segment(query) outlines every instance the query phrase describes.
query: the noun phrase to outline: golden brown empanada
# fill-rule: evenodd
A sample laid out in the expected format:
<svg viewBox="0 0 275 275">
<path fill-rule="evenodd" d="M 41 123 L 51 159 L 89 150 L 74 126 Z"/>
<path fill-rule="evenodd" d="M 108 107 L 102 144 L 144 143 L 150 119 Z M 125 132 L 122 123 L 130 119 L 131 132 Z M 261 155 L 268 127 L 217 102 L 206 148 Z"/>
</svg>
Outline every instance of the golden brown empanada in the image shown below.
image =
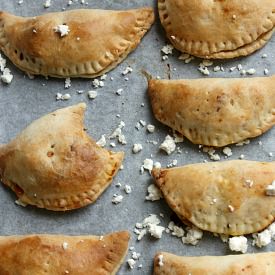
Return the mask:
<svg viewBox="0 0 275 275">
<path fill-rule="evenodd" d="M 207 79 L 185 80 L 149 80 L 149 93 L 154 114 L 158 120 L 176 130 L 188 138 L 192 143 L 219 147 L 234 143 L 237 143 L 248 138 L 259 136 L 273 126 L 275 122 L 275 76 L 262 78 L 230 79 Z"/>
<path fill-rule="evenodd" d="M 42 275 L 46 274 L 57 275 L 73 274 L 74 275 L 105 275 L 116 274 L 122 263 L 128 249 L 129 233 L 125 231 L 121 231 L 100 237 L 92 236 L 75 236 L 53 235 L 36 235 L 0 237 L 0 275 Z"/>
<path fill-rule="evenodd" d="M 207 58 L 231 58 L 248 55 L 252 53 L 265 45 L 272 35 L 274 30 L 275 22 L 275 2 L 272 0 L 240 0 L 223 1 L 201 0 L 158 0 L 158 7 L 161 22 L 171 43 L 179 50 L 195 56 Z"/>
<path fill-rule="evenodd" d="M 44 15 L 28 18 L 18 17 L 5 12 L 0 12 L 0 48 L 11 60 L 14 64 L 22 70 L 31 74 L 58 77 L 80 77 L 93 78 L 103 74 L 117 66 L 139 43 L 141 39 L 152 24 L 154 20 L 154 14 L 152 9 L 147 7 L 134 10 L 122 11 L 100 10 L 95 10 L 87 9 L 53 13 L 49 13 Z M 56 28 L 61 25 L 66 25 L 69 31 L 68 34 L 56 32 Z"/>
<path fill-rule="evenodd" d="M 86 134 L 83 124 L 83 118 L 86 105 L 83 103 L 77 105 L 61 109 L 40 118 L 32 123 L 7 145 L 0 147 L 0 176 L 4 184 L 10 187 L 17 195 L 21 203 L 26 204 L 34 205 L 38 207 L 58 211 L 68 210 L 82 207 L 94 202 L 108 186 L 120 167 L 124 154 L 121 152 L 116 153 L 108 151 L 100 147 Z"/>
<path fill-rule="evenodd" d="M 228 275 L 274 275 L 275 265 L 275 253 L 271 252 L 267 253 L 263 253 L 240 255 L 216 256 L 190 257 L 182 257 L 165 252 L 160 252 L 155 256 L 154 263 L 154 275 Z M 161 258 L 163 262 L 159 262 Z"/>
<path fill-rule="evenodd" d="M 275 196 L 266 196 L 266 187 L 271 184 L 275 177 L 275 162 L 269 163 L 239 160 L 214 163 L 193 164 L 171 169 L 154 169 L 152 174 L 165 199 L 170 206 L 184 223 L 191 223 L 203 230 L 230 235 L 240 235 L 254 233 L 264 229 L 274 221 L 275 213 Z"/>
</svg>

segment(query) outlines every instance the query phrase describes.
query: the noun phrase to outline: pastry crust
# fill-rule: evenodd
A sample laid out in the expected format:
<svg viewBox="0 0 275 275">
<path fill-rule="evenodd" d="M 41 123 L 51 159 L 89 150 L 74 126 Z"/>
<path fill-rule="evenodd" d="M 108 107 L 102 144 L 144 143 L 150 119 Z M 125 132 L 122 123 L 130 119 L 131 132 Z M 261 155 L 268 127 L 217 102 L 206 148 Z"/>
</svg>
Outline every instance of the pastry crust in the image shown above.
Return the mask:
<svg viewBox="0 0 275 275">
<path fill-rule="evenodd" d="M 233 143 L 237 143 L 246 139 L 258 136 L 270 129 L 275 124 L 275 76 L 261 78 L 231 79 L 213 79 L 179 80 L 149 80 L 149 93 L 154 114 L 159 121 L 179 132 L 185 136 L 194 143 L 203 145 L 221 147 Z"/>
<path fill-rule="evenodd" d="M 258 232 L 270 225 L 274 221 L 275 213 L 275 200 L 273 196 L 267 196 L 265 192 L 267 186 L 270 185 L 275 178 L 275 162 L 269 163 L 239 160 L 230 161 L 215 163 L 193 164 L 171 169 L 154 169 L 152 174 L 165 199 L 170 207 L 179 217 L 184 222 L 186 221 L 193 224 L 199 228 L 211 232 L 229 235 L 240 235 Z M 247 182 L 254 182 L 250 188 Z"/>
<path fill-rule="evenodd" d="M 63 275 L 67 274 L 82 275 L 105 275 L 116 274 L 122 263 L 128 249 L 129 233 L 125 231 L 110 234 L 103 237 L 89 236 L 75 236 L 53 235 L 38 235 L 16 236 L 0 237 L 0 274 L 5 275 L 42 275 L 46 274 Z"/>
<path fill-rule="evenodd" d="M 240 1 L 236 0 L 227 1 L 197 0 L 192 1 L 186 0 L 158 0 L 158 7 L 161 22 L 171 43 L 179 50 L 197 56 L 207 58 L 231 58 L 250 54 L 263 46 L 272 35 L 275 23 L 275 4 L 273 0 L 244 0 Z"/>
<path fill-rule="evenodd" d="M 267 253 L 263 253 L 240 255 L 216 256 L 190 257 L 183 257 L 164 252 L 160 252 L 155 256 L 154 263 L 154 275 L 193 275 L 234 275 L 238 274 L 253 275 L 273 275 L 275 268 L 275 253 L 271 252 Z M 159 255 L 163 255 L 163 266 L 159 266 Z"/>
<path fill-rule="evenodd" d="M 83 103 L 58 110 L 42 117 L 32 123 L 7 145 L 0 147 L 0 175 L 4 184 L 10 187 L 17 195 L 21 203 L 57 211 L 69 210 L 82 207 L 94 202 L 106 188 L 107 188 L 120 167 L 123 159 L 124 153 L 120 152 L 116 153 L 108 151 L 98 146 L 85 132 L 83 123 L 84 113 L 86 105 Z"/>
<path fill-rule="evenodd" d="M 144 35 L 151 26 L 154 20 L 154 14 L 152 8 L 140 8 L 140 9 L 124 11 L 98 10 L 86 9 L 52 13 L 30 18 L 19 17 L 5 12 L 0 12 L 0 48 L 18 68 L 30 74 L 58 77 L 75 77 L 94 78 L 107 72 L 117 66 L 131 51 L 135 49 Z M 69 27 L 69 34 L 62 37 L 54 31 L 54 27 L 65 24 Z"/>
</svg>

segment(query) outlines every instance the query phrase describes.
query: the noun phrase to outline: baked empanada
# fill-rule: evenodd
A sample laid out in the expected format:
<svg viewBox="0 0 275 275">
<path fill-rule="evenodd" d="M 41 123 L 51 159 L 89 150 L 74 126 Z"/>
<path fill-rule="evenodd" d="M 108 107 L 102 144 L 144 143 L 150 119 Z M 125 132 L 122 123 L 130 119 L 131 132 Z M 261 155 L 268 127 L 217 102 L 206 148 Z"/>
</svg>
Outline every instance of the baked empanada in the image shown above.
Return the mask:
<svg viewBox="0 0 275 275">
<path fill-rule="evenodd" d="M 275 2 L 272 0 L 236 0 L 226 1 L 198 0 L 158 0 L 158 7 L 161 22 L 171 43 L 179 50 L 195 56 L 206 58 L 231 58 L 248 55 L 264 46 L 271 37 L 273 33 L 275 24 Z"/>
<path fill-rule="evenodd" d="M 58 211 L 68 210 L 82 207 L 95 201 L 108 186 L 120 167 L 124 154 L 121 152 L 116 153 L 108 151 L 100 147 L 86 134 L 83 124 L 83 118 L 86 105 L 83 103 L 77 105 L 61 109 L 40 118 L 32 123 L 24 130 L 12 141 L 6 145 L 0 147 L 0 176 L 4 184 L 10 187 L 17 195 L 21 204 L 27 204 L 34 205 L 38 207 Z"/>
<path fill-rule="evenodd" d="M 230 79 L 207 79 L 185 80 L 149 80 L 149 93 L 154 114 L 158 120 L 176 130 L 185 136 L 191 141 L 196 144 L 219 147 L 242 141 L 248 138 L 259 136 L 273 126 L 275 122 L 275 76 L 262 78 Z"/>
<path fill-rule="evenodd" d="M 103 74 L 117 66 L 131 51 L 137 47 L 141 39 L 152 24 L 154 20 L 154 14 L 152 8 L 140 8 L 140 9 L 124 11 L 96 10 L 87 9 L 53 13 L 50 13 L 36 17 L 26 18 L 15 16 L 5 12 L 0 12 L 0 48 L 10 59 L 17 67 L 26 72 L 35 75 L 40 75 L 58 77 L 78 77 L 93 78 Z"/>
<path fill-rule="evenodd" d="M 154 275 L 228 275 L 274 275 L 275 265 L 275 253 L 271 252 L 267 253 L 263 253 L 240 255 L 216 256 L 190 257 L 183 257 L 164 252 L 160 252 L 155 256 L 154 263 Z"/>
<path fill-rule="evenodd" d="M 214 163 L 193 164 L 171 169 L 154 169 L 152 174 L 165 199 L 170 207 L 178 216 L 182 221 L 188 224 L 192 223 L 199 228 L 207 231 L 229 235 L 240 235 L 254 233 L 264 229 L 274 221 L 275 213 L 275 196 L 266 196 L 266 189 L 275 179 L 275 162 L 269 163 L 239 160 Z"/>
<path fill-rule="evenodd" d="M 0 237 L 0 275 L 45 275 L 43 274 L 60 275 L 70 274 L 77 275 L 105 275 L 116 274 L 122 263 L 128 249 L 129 233 L 125 231 L 122 231 L 99 237 L 93 236 L 75 236 L 53 235 L 36 235 Z"/>
</svg>

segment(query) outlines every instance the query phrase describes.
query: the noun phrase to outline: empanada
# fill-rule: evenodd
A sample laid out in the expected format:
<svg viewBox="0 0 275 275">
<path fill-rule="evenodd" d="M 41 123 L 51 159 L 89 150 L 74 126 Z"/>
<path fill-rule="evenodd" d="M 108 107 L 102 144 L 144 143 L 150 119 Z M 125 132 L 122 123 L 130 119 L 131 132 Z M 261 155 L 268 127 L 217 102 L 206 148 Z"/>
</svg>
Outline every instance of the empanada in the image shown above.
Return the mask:
<svg viewBox="0 0 275 275">
<path fill-rule="evenodd" d="M 206 58 L 232 58 L 240 56 L 246 56 L 263 47 L 271 37 L 273 33 L 275 24 L 275 2 L 272 0 L 240 0 L 223 1 L 201 0 L 158 0 L 158 6 L 160 19 L 168 37 L 172 44 L 179 50 L 195 56 Z"/>
<path fill-rule="evenodd" d="M 51 13 L 35 17 L 27 18 L 15 16 L 5 12 L 0 12 L 0 49 L 6 54 L 17 67 L 26 72 L 35 75 L 40 75 L 58 77 L 80 77 L 93 78 L 103 74 L 117 66 L 131 51 L 137 47 L 141 39 L 152 24 L 154 20 L 154 14 L 152 8 L 141 8 L 136 10 L 120 11 L 83 9 L 63 12 Z M 59 33 L 56 28 L 63 25 L 67 26 L 67 31 Z"/>
<path fill-rule="evenodd" d="M 24 130 L 12 141 L 6 145 L 0 147 L 0 176 L 4 184 L 10 187 L 17 195 L 21 203 L 26 204 L 34 205 L 38 207 L 58 211 L 68 210 L 82 207 L 95 201 L 108 186 L 120 167 L 124 154 L 121 152 L 116 153 L 108 151 L 100 147 L 86 134 L 83 124 L 83 118 L 86 105 L 83 103 L 77 105 L 61 109 L 40 118 L 32 123 Z"/>
<path fill-rule="evenodd" d="M 154 263 L 154 275 L 228 275 L 274 275 L 275 265 L 275 253 L 271 252 L 267 253 L 263 253 L 240 255 L 216 256 L 190 257 L 183 257 L 164 252 L 160 252 L 155 256 Z M 160 255 L 162 260 L 163 264 L 159 264 L 159 259 Z"/>
<path fill-rule="evenodd" d="M 179 80 L 149 80 L 149 93 L 154 114 L 158 120 L 176 130 L 185 136 L 191 141 L 196 144 L 219 147 L 234 143 L 237 143 L 248 138 L 259 136 L 273 126 L 275 122 L 275 76 L 262 78 L 230 79 L 213 79 Z"/>
<path fill-rule="evenodd" d="M 191 223 L 203 230 L 229 235 L 240 235 L 254 233 L 264 229 L 274 221 L 275 213 L 275 196 L 266 196 L 266 187 L 270 185 L 275 179 L 275 162 L 269 163 L 239 160 L 230 161 L 215 163 L 205 163 L 193 164 L 171 169 L 154 169 L 152 174 L 165 199 L 170 207 L 179 217 L 184 223 Z"/>
<path fill-rule="evenodd" d="M 0 237 L 0 275 L 42 275 L 46 274 L 53 275 L 64 275 L 68 274 L 77 275 L 107 275 L 116 274 L 122 263 L 128 249 L 129 233 L 125 231 L 121 231 L 100 237 L 92 236 L 75 236 L 53 235 L 37 235 L 15 236 Z"/>
</svg>

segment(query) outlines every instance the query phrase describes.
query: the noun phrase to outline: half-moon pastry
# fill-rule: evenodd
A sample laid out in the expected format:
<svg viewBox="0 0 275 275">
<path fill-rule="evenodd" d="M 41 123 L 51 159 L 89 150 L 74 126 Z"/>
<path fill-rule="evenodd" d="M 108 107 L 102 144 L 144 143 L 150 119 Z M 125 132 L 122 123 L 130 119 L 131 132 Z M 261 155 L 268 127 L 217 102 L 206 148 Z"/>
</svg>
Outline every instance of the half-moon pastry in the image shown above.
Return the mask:
<svg viewBox="0 0 275 275">
<path fill-rule="evenodd" d="M 128 249 L 129 233 L 125 231 L 122 231 L 99 237 L 95 236 L 75 236 L 53 235 L 38 235 L 12 236 L 0 237 L 0 274 L 33 275 L 51 274 L 58 275 L 74 274 L 75 275 L 107 275 L 116 274 L 122 263 Z"/>
<path fill-rule="evenodd" d="M 189 224 L 193 224 L 202 230 L 229 235 L 241 235 L 259 232 L 268 226 L 274 221 L 275 213 L 275 196 L 267 196 L 266 189 L 275 179 L 275 163 L 273 163 L 238 160 L 215 163 L 201 163 L 188 165 L 181 167 L 169 169 L 154 169 L 152 174 L 155 179 L 156 184 L 160 189 L 167 203 L 183 222 Z"/>
<path fill-rule="evenodd" d="M 155 256 L 154 263 L 154 275 L 202 275 L 231 275 L 235 274 L 252 275 L 273 275 L 275 268 L 275 253 L 271 252 L 267 253 L 263 253 L 239 255 L 217 256 L 188 257 L 179 256 L 165 252 L 160 252 Z"/>
<path fill-rule="evenodd" d="M 6 12 L 0 12 L 0 48 L 11 61 L 20 69 L 30 74 L 65 78 L 66 77 L 75 77 L 94 78 L 107 72 L 117 66 L 130 52 L 136 48 L 142 38 L 154 21 L 154 14 L 152 8 L 147 7 L 134 10 L 122 11 L 100 10 L 85 9 L 62 12 L 50 13 L 39 16 L 27 18 L 15 16 Z"/>
<path fill-rule="evenodd" d="M 84 129 L 83 122 L 84 113 L 86 105 L 84 103 L 61 109 L 44 116 L 33 122 L 12 141 L 6 145 L 0 146 L 0 176 L 4 184 L 10 187 L 17 195 L 20 203 L 34 205 L 38 207 L 58 211 L 70 210 L 82 207 L 94 202 L 106 188 L 107 188 L 120 167 L 124 155 L 122 152 L 114 153 L 100 147 L 88 136 Z"/>
<path fill-rule="evenodd" d="M 273 33 L 275 24 L 275 2 L 272 0 L 244 0 L 240 1 L 236 0 L 227 1 L 193 0 L 158 0 L 158 7 L 161 22 L 166 32 L 168 38 L 175 47 L 181 51 L 198 57 L 222 59 L 223 58 L 231 58 L 249 55 L 264 46 L 271 37 Z"/>
<path fill-rule="evenodd" d="M 149 80 L 149 94 L 154 114 L 158 120 L 182 134 L 195 144 L 220 147 L 233 143 L 237 143 L 246 139 L 258 136 L 265 132 L 273 126 L 275 122 L 275 76 L 261 78 L 229 79 L 220 78 L 216 79 L 174 80 Z"/>
</svg>

